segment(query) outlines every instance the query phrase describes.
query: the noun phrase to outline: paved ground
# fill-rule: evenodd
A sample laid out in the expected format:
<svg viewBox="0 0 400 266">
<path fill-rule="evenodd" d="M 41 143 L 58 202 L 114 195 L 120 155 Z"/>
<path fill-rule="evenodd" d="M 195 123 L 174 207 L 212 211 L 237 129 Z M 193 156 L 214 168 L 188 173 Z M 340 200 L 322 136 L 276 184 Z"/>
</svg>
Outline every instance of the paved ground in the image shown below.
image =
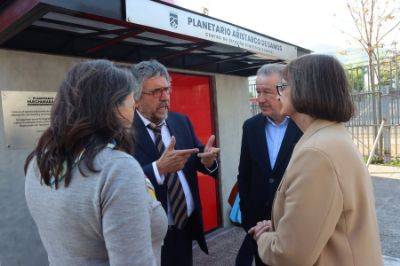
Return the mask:
<svg viewBox="0 0 400 266">
<path fill-rule="evenodd" d="M 371 165 L 369 168 L 370 173 L 373 177 L 373 181 L 375 193 L 377 214 L 380 231 L 382 246 L 382 250 L 385 266 L 400 266 L 400 224 L 398 220 L 400 213 L 400 168 L 392 167 Z M 232 227 L 220 229 L 207 235 L 207 240 L 210 253 L 208 256 L 201 252 L 197 245 L 194 248 L 194 266 L 233 266 L 236 254 L 246 233 L 240 227 Z"/>
</svg>

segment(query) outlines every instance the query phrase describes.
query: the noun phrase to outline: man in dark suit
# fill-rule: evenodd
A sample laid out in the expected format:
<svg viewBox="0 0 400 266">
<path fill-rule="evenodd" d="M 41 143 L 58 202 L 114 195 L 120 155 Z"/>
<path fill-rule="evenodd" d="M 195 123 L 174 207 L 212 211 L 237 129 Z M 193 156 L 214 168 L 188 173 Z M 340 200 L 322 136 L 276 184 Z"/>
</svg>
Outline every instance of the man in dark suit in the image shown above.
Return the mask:
<svg viewBox="0 0 400 266">
<path fill-rule="evenodd" d="M 242 218 L 242 225 L 247 232 L 252 227 L 256 225 L 259 221 L 271 219 L 271 210 L 275 193 L 284 173 L 289 161 L 294 147 L 302 134 L 300 130 L 291 119 L 280 114 L 281 104 L 277 96 L 276 84 L 280 83 L 281 77 L 281 72 L 285 66 L 278 64 L 270 64 L 262 66 L 258 71 L 256 81 L 257 99 L 261 113 L 245 121 L 243 125 L 243 130 L 241 150 L 238 178 L 240 201 L 240 207 Z M 238 254 L 236 261 L 237 266 L 251 265 L 254 256 L 256 265 L 264 265 L 258 255 L 256 243 L 251 235 L 246 235 Z"/>
<path fill-rule="evenodd" d="M 216 162 L 216 158 L 219 152 L 219 148 L 212 147 L 216 136 L 211 135 L 205 147 L 197 138 L 190 121 L 187 117 L 179 113 L 169 112 L 171 87 L 169 74 L 164 66 L 155 60 L 140 62 L 132 67 L 132 71 L 137 79 L 142 90 L 140 95 L 135 95 L 136 105 L 136 111 L 133 126 L 135 137 L 135 149 L 133 155 L 141 165 L 145 173 L 154 186 L 157 198 L 162 204 L 168 215 L 168 229 L 161 252 L 161 266 L 192 266 L 192 241 L 196 239 L 203 252 L 208 253 L 203 231 L 202 214 L 197 176 L 197 171 L 216 177 L 218 166 Z"/>
</svg>

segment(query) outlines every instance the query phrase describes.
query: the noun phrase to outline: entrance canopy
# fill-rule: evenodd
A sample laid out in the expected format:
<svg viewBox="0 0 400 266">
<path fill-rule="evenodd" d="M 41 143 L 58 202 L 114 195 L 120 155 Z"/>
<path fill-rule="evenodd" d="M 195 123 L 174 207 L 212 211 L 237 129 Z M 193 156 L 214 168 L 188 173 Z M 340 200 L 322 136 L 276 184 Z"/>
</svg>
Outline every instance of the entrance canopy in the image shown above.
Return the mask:
<svg viewBox="0 0 400 266">
<path fill-rule="evenodd" d="M 73 56 L 96 58 L 106 58 L 112 60 L 133 63 L 153 58 L 158 60 L 168 67 L 188 70 L 244 76 L 254 75 L 259 67 L 266 63 L 285 62 L 311 51 L 214 18 L 159 1 L 145 0 L 123 0 L 119 1 L 97 0 L 0 0 L 0 48 Z"/>
</svg>

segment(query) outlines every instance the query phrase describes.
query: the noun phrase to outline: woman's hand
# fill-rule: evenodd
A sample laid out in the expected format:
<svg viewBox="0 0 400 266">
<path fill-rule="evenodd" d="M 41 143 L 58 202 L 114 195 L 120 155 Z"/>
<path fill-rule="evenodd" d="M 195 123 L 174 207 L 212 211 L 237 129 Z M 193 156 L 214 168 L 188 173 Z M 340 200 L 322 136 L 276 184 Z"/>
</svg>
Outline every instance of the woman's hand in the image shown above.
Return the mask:
<svg viewBox="0 0 400 266">
<path fill-rule="evenodd" d="M 258 222 L 256 226 L 252 227 L 248 232 L 249 234 L 253 235 L 253 238 L 257 241 L 261 234 L 265 232 L 269 232 L 272 231 L 272 224 L 270 220 L 263 220 L 265 221 Z"/>
</svg>

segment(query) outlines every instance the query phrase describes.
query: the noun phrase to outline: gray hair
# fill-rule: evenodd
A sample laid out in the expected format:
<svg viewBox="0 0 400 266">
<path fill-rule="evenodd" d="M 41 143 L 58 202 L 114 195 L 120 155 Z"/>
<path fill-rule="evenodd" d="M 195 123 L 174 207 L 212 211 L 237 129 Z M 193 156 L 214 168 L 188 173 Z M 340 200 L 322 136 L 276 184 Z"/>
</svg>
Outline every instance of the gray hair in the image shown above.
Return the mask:
<svg viewBox="0 0 400 266">
<path fill-rule="evenodd" d="M 285 65 L 276 63 L 272 63 L 274 64 L 266 64 L 259 68 L 257 72 L 257 76 L 267 76 L 275 73 L 282 74 L 282 72 L 285 67 Z"/>
<path fill-rule="evenodd" d="M 160 76 L 160 77 L 164 77 L 167 81 L 169 83 L 171 82 L 171 78 L 165 66 L 158 62 L 157 60 L 152 59 L 148 61 L 143 61 L 133 66 L 132 66 L 131 70 L 134 76 L 138 82 L 139 84 L 139 92 L 134 94 L 134 98 L 135 100 L 139 100 L 141 96 L 142 92 L 143 86 L 144 81 L 150 78 Z"/>
</svg>

